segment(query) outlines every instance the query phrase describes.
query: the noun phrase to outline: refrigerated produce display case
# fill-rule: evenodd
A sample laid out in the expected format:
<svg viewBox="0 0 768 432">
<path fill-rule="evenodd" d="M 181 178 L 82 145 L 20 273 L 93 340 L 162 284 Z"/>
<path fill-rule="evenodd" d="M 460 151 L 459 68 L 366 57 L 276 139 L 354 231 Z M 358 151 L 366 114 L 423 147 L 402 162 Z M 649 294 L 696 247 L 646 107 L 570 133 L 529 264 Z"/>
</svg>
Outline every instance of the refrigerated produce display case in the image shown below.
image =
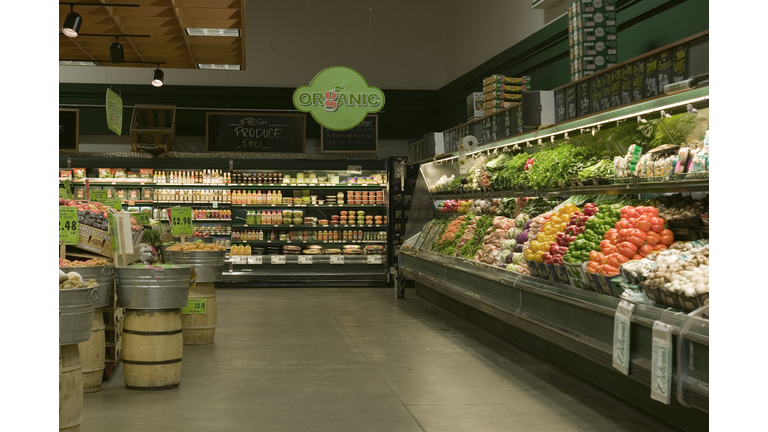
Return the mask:
<svg viewBox="0 0 768 432">
<path fill-rule="evenodd" d="M 404 297 L 403 281 L 414 280 L 417 294 L 454 311 L 593 384 L 670 423 L 686 428 L 706 423 L 709 400 L 709 207 L 709 87 L 705 87 L 585 117 L 482 146 L 467 155 L 467 174 L 460 173 L 458 152 L 421 163 L 403 245 L 399 252 L 399 271 L 395 283 L 396 298 Z M 672 373 L 658 363 L 660 346 L 670 349 Z M 657 396 L 671 378 L 668 402 Z M 658 338 L 666 331 L 672 342 L 658 344 Z"/>
</svg>

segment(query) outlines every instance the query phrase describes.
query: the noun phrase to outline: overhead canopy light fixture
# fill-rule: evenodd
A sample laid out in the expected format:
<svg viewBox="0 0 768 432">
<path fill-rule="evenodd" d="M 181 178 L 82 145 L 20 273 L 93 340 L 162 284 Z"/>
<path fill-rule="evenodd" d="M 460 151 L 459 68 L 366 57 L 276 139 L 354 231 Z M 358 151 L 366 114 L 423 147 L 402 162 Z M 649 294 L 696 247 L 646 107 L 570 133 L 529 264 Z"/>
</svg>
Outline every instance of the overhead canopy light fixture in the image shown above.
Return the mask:
<svg viewBox="0 0 768 432">
<path fill-rule="evenodd" d="M 122 44 L 118 40 L 118 36 L 115 36 L 115 41 L 110 46 L 110 59 L 112 63 L 122 63 L 124 60 L 124 52 Z"/>
<path fill-rule="evenodd" d="M 206 28 L 185 28 L 186 34 L 189 36 L 213 36 L 236 37 L 240 37 L 240 29 L 228 29 Z"/>
<path fill-rule="evenodd" d="M 198 69 L 211 70 L 241 70 L 241 65 L 219 64 L 198 64 Z"/>
<path fill-rule="evenodd" d="M 64 60 L 60 60 L 58 65 L 69 66 L 96 66 L 98 65 L 94 62 L 90 61 L 86 61 Z"/>
<path fill-rule="evenodd" d="M 160 87 L 163 85 L 164 75 L 163 71 L 160 69 L 160 65 L 158 62 L 158 68 L 153 71 L 151 84 L 156 87 Z"/>
<path fill-rule="evenodd" d="M 71 38 L 77 37 L 79 31 L 82 24 L 82 19 L 80 15 L 74 12 L 74 4 L 70 4 L 71 11 L 66 17 L 63 25 L 61 30 L 63 34 Z"/>
</svg>

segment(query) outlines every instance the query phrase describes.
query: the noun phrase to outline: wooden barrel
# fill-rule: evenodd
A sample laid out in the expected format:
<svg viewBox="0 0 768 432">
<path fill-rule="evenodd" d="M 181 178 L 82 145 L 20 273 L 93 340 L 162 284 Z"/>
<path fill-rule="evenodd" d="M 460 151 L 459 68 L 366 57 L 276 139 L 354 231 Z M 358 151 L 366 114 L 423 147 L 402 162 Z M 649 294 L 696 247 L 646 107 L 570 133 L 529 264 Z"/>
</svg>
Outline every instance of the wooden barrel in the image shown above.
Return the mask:
<svg viewBox="0 0 768 432">
<path fill-rule="evenodd" d="M 62 363 L 62 377 L 60 383 L 60 394 L 59 419 L 60 431 L 75 432 L 79 432 L 82 419 L 83 385 L 82 376 L 82 365 L 77 344 L 59 346 Z"/>
<path fill-rule="evenodd" d="M 123 326 L 122 341 L 122 359 L 126 389 L 139 390 L 161 390 L 179 387 L 182 362 L 183 344 L 181 309 L 144 310 L 140 309 L 126 309 Z"/>
<path fill-rule="evenodd" d="M 217 321 L 217 306 L 215 289 L 213 282 L 197 282 L 194 286 L 190 287 L 188 298 L 188 305 L 196 306 L 182 315 L 183 340 L 185 345 L 202 345 L 214 343 L 214 339 Z"/>
<path fill-rule="evenodd" d="M 102 390 L 102 381 L 105 364 L 105 326 L 102 312 L 102 308 L 96 308 L 95 310 L 90 339 L 88 341 L 79 343 L 80 355 L 82 363 L 83 385 L 84 393 L 96 392 Z"/>
</svg>

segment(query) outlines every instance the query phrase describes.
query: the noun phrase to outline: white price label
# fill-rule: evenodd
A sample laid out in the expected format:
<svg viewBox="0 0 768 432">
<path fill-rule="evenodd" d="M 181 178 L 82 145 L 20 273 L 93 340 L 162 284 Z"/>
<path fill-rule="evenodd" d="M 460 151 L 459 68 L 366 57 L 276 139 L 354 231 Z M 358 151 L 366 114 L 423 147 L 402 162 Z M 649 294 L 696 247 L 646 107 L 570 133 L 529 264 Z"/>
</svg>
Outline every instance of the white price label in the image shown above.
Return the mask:
<svg viewBox="0 0 768 432">
<path fill-rule="evenodd" d="M 313 263 L 312 256 L 308 256 L 303 255 L 299 256 L 298 257 L 298 264 L 309 264 L 311 265 Z"/>
<path fill-rule="evenodd" d="M 213 201 L 212 204 L 212 208 L 216 209 L 217 207 L 218 209 L 218 203 L 217 201 Z"/>
<path fill-rule="evenodd" d="M 344 264 L 344 256 L 342 255 L 331 255 L 330 258 L 330 264 Z"/>
<path fill-rule="evenodd" d="M 623 300 L 619 304 L 615 314 L 613 342 L 613 367 L 625 374 L 628 375 L 630 360 L 630 335 L 631 319 L 636 305 Z"/>
<path fill-rule="evenodd" d="M 255 256 L 248 256 L 247 259 L 248 264 L 251 264 L 260 265 L 263 263 L 263 259 L 261 255 L 257 255 Z"/>
<path fill-rule="evenodd" d="M 236 256 L 231 256 L 232 263 L 240 265 L 241 264 L 245 264 L 245 261 L 246 257 L 244 256 L 234 255 Z"/>
<path fill-rule="evenodd" d="M 672 367 L 673 348 L 672 345 L 672 336 L 670 330 L 670 326 L 659 321 L 655 321 L 652 330 L 651 398 L 668 405 L 671 403 Z"/>
<path fill-rule="evenodd" d="M 381 259 L 381 255 L 368 255 L 367 258 L 367 263 L 370 264 L 380 264 L 382 263 Z"/>
<path fill-rule="evenodd" d="M 281 265 L 286 263 L 286 259 L 285 255 L 272 255 L 271 258 L 271 264 L 275 265 L 279 264 Z"/>
</svg>

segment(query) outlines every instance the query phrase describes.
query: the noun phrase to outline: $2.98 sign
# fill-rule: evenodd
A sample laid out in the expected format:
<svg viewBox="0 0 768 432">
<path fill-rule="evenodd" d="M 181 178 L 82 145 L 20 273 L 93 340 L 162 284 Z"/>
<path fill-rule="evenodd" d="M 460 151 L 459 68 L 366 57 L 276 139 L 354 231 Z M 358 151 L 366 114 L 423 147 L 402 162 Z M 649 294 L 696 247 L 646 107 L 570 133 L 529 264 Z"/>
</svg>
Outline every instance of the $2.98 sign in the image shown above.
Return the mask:
<svg viewBox="0 0 768 432">
<path fill-rule="evenodd" d="M 191 207 L 173 207 L 171 210 L 171 214 L 172 234 L 175 236 L 191 236 L 193 233 Z"/>
<path fill-rule="evenodd" d="M 59 242 L 62 244 L 78 244 L 79 240 L 79 232 L 77 208 L 68 206 L 59 206 L 59 229 L 60 237 Z"/>
</svg>

